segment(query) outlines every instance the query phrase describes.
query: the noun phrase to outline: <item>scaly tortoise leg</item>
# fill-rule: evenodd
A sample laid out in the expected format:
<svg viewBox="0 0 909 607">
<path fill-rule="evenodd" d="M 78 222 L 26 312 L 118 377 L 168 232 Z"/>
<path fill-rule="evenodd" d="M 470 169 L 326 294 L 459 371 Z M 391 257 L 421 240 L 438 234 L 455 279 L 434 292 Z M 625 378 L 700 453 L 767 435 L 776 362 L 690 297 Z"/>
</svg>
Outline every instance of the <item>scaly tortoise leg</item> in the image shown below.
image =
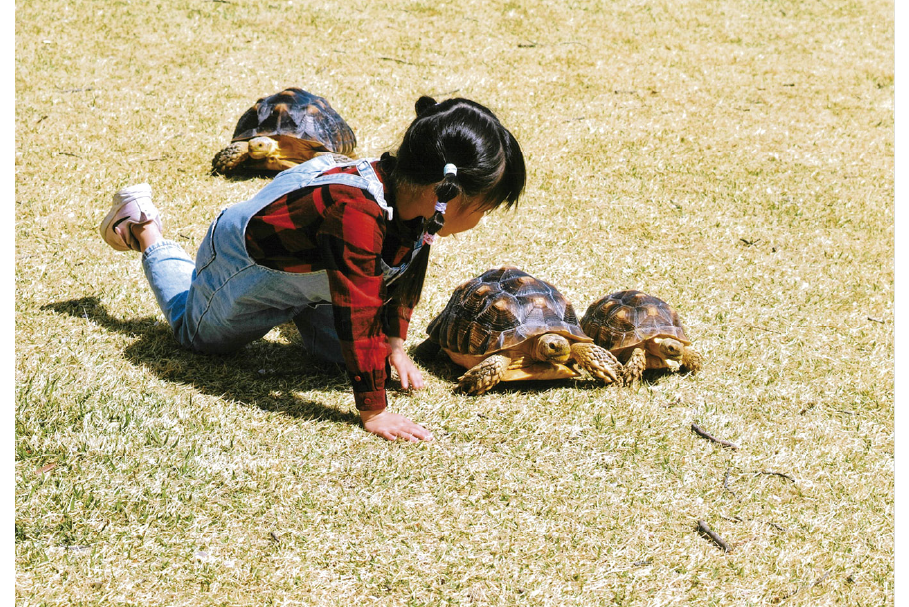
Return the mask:
<svg viewBox="0 0 909 607">
<path fill-rule="evenodd" d="M 622 366 L 611 352 L 593 343 L 573 343 L 571 347 L 571 355 L 578 365 L 590 374 L 608 384 L 616 382 L 622 370 Z"/>
<path fill-rule="evenodd" d="M 511 362 L 510 357 L 499 354 L 493 354 L 470 369 L 459 378 L 459 387 L 469 394 L 481 395 L 501 381 Z"/>
<path fill-rule="evenodd" d="M 249 158 L 248 149 L 248 142 L 244 141 L 239 141 L 231 144 L 223 149 L 215 155 L 212 161 L 212 172 L 225 174 L 229 173 L 235 169 L 244 161 Z"/>
<path fill-rule="evenodd" d="M 623 370 L 622 381 L 623 385 L 636 387 L 641 380 L 647 365 L 646 352 L 640 348 L 635 348 L 631 356 L 625 364 Z"/>
<path fill-rule="evenodd" d="M 690 347 L 685 347 L 682 355 L 681 366 L 694 374 L 700 371 L 703 365 L 703 357 L 698 351 Z"/>
</svg>

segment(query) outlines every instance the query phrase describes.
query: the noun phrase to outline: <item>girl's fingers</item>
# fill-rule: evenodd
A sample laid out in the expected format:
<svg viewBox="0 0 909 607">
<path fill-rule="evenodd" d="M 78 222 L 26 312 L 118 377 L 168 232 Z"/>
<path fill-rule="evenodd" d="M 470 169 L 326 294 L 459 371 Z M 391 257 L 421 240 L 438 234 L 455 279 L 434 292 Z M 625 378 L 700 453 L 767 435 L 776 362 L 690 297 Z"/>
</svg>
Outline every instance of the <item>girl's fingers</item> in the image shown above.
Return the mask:
<svg viewBox="0 0 909 607">
<path fill-rule="evenodd" d="M 408 372 L 409 380 L 410 385 L 415 389 L 419 389 L 424 387 L 424 384 L 422 376 L 419 370 L 414 365 L 410 365 Z"/>
<path fill-rule="evenodd" d="M 419 389 L 424 387 L 422 375 L 409 359 L 404 361 L 397 361 L 393 360 L 392 363 L 398 372 L 402 389 Z"/>
<path fill-rule="evenodd" d="M 421 440 L 432 440 L 433 438 L 431 433 L 423 427 L 414 425 L 417 426 L 409 431 L 409 433 Z"/>
</svg>

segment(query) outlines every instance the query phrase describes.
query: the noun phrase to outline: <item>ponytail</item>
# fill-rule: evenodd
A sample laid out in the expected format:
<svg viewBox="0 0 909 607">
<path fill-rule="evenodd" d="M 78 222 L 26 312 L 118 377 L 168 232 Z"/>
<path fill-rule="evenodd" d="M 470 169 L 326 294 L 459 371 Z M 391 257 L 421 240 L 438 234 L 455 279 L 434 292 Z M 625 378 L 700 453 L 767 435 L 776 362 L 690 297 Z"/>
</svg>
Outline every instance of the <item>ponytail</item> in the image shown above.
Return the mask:
<svg viewBox="0 0 909 607">
<path fill-rule="evenodd" d="M 434 214 L 424 222 L 424 233 L 422 237 L 422 245 L 408 267 L 394 285 L 391 294 L 392 300 L 404 306 L 412 309 L 416 306 L 420 299 L 427 269 L 431 246 L 437 238 L 437 233 L 444 225 L 444 216 L 448 202 L 458 196 L 462 191 L 457 179 L 457 168 L 451 164 L 445 164 L 445 178 L 435 189 L 437 200 Z"/>
</svg>

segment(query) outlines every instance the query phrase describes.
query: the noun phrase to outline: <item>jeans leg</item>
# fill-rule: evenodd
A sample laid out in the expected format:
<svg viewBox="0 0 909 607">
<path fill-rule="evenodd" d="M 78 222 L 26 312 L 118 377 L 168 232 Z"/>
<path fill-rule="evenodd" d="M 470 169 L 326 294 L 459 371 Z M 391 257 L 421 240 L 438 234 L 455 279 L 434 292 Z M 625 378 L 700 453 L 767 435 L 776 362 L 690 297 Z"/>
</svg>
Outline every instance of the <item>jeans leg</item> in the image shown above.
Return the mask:
<svg viewBox="0 0 909 607">
<path fill-rule="evenodd" d="M 333 310 L 331 303 L 307 305 L 293 320 L 301 335 L 304 348 L 309 354 L 328 362 L 343 364 L 344 362 L 339 339 L 335 329 Z"/>
<path fill-rule="evenodd" d="M 142 260 L 146 277 L 154 293 L 159 306 L 172 329 L 176 332 L 182 322 L 185 313 L 187 296 L 194 275 L 195 263 L 180 245 L 170 240 L 163 240 L 147 248 L 143 255 Z"/>
</svg>

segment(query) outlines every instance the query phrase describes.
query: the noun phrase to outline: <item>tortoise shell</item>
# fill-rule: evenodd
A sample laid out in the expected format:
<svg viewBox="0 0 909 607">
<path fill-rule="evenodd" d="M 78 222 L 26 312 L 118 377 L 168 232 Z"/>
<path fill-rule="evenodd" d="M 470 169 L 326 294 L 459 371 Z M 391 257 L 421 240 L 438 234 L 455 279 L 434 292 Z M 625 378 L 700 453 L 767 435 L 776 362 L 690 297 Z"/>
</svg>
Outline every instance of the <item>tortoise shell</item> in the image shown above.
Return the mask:
<svg viewBox="0 0 909 607">
<path fill-rule="evenodd" d="M 273 95 L 262 97 L 240 117 L 231 142 L 242 141 L 261 136 L 287 136 L 319 143 L 326 151 L 351 156 L 356 146 L 356 139 L 352 130 L 336 111 L 332 108 L 326 99 L 295 87 L 291 87 Z"/>
<path fill-rule="evenodd" d="M 686 336 L 679 317 L 675 310 L 662 300 L 637 290 L 627 290 L 608 295 L 590 305 L 580 323 L 584 332 L 592 338 L 596 344 L 613 352 L 629 349 L 655 337 L 670 337 L 678 340 L 687 346 L 691 343 Z"/>
<path fill-rule="evenodd" d="M 476 356 L 485 356 L 500 350 L 513 348 L 534 337 L 547 333 L 557 333 L 573 341 L 592 341 L 581 330 L 573 306 L 555 287 L 512 266 L 506 266 L 489 270 L 457 287 L 444 310 L 426 327 L 430 339 L 452 353 Z"/>
</svg>

